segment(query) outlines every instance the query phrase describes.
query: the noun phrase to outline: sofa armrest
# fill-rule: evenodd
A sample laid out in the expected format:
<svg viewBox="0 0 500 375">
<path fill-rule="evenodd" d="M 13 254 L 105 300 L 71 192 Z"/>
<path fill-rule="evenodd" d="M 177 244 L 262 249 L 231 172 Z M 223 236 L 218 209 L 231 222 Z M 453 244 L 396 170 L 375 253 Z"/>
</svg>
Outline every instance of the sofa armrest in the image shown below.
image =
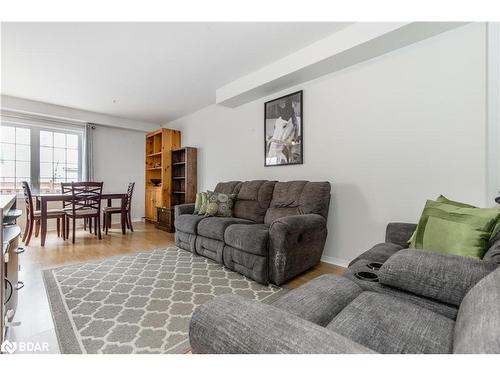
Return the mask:
<svg viewBox="0 0 500 375">
<path fill-rule="evenodd" d="M 195 206 L 195 204 L 194 203 L 190 203 L 188 204 L 182 204 L 174 206 L 174 216 L 176 219 L 179 215 L 188 214 L 193 214 Z"/>
<path fill-rule="evenodd" d="M 416 228 L 418 224 L 408 223 L 393 222 L 388 224 L 386 228 L 386 233 L 385 242 L 397 244 L 404 248 L 408 248 L 408 242 Z"/>
<path fill-rule="evenodd" d="M 189 334 L 192 353 L 230 354 L 279 354 L 290 353 L 294 354 L 323 353 L 373 353 L 371 350 L 344 337 L 332 331 L 272 306 L 254 301 L 235 295 L 222 295 L 198 307 L 194 312 L 190 323 Z"/>
<path fill-rule="evenodd" d="M 327 228 L 325 218 L 317 214 L 305 214 L 288 216 L 277 219 L 271 224 L 269 231 L 269 275 L 271 282 L 280 285 L 311 267 L 315 265 L 320 261 L 327 235 Z"/>
<path fill-rule="evenodd" d="M 496 241 L 496 242 L 492 244 L 483 257 L 483 261 L 494 262 L 492 263 L 500 264 L 500 241 Z"/>
<path fill-rule="evenodd" d="M 379 271 L 379 280 L 383 284 L 459 307 L 464 296 L 478 281 L 497 268 L 497 264 L 467 257 L 424 250 L 404 249 L 396 253 L 385 262 Z"/>
</svg>

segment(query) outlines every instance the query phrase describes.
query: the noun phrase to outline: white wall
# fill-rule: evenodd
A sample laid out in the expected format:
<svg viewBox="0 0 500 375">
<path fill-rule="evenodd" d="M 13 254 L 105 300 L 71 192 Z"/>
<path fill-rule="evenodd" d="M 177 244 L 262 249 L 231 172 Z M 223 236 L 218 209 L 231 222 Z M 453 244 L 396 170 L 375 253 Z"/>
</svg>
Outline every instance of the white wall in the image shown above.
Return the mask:
<svg viewBox="0 0 500 375">
<path fill-rule="evenodd" d="M 302 179 L 331 181 L 333 195 L 328 223 L 329 233 L 324 255 L 326 260 L 344 264 L 377 242 L 383 241 L 385 227 L 388 221 L 417 221 L 426 200 L 442 193 L 452 198 L 480 205 L 490 204 L 486 200 L 486 81 L 485 24 L 471 24 L 351 67 L 314 81 L 233 109 L 213 105 L 164 126 L 182 129 L 183 145 L 199 147 L 199 190 L 213 188 L 218 181 L 231 180 L 269 179 L 286 180 Z M 304 165 L 263 168 L 263 105 L 265 101 L 299 89 L 304 89 Z"/>
<path fill-rule="evenodd" d="M 131 130 L 114 128 L 102 126 L 97 126 L 94 132 L 94 174 L 95 180 L 104 181 L 104 186 L 103 191 L 108 192 L 123 192 L 127 190 L 128 182 L 136 182 L 132 203 L 132 219 L 138 220 L 144 216 L 144 200 L 145 192 L 144 188 L 145 174 L 144 166 L 145 150 L 145 133 Z M 119 215 L 113 215 L 113 222 L 119 222 Z M 114 206 L 119 205 L 119 201 L 113 201 Z"/>
</svg>

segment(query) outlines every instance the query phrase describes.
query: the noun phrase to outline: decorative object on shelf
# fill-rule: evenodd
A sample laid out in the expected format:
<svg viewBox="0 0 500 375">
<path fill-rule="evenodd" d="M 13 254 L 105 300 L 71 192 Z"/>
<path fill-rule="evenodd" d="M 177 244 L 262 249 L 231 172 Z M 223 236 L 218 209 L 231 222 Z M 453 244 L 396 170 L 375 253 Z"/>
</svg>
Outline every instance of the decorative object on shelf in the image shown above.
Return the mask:
<svg viewBox="0 0 500 375">
<path fill-rule="evenodd" d="M 303 92 L 300 91 L 269 101 L 264 104 L 264 125 L 265 147 L 265 166 L 303 164 Z"/>
<path fill-rule="evenodd" d="M 161 178 L 153 178 L 149 180 L 151 181 L 151 183 L 155 186 L 160 186 L 162 181 Z"/>
<path fill-rule="evenodd" d="M 171 129 L 162 128 L 153 132 L 146 134 L 146 144 L 145 167 L 146 171 L 145 186 L 145 220 L 152 222 L 157 222 L 157 207 L 170 207 L 172 204 L 172 194 L 173 190 L 172 183 L 172 171 L 171 150 L 180 148 L 181 142 L 181 135 L 180 131 Z"/>
</svg>

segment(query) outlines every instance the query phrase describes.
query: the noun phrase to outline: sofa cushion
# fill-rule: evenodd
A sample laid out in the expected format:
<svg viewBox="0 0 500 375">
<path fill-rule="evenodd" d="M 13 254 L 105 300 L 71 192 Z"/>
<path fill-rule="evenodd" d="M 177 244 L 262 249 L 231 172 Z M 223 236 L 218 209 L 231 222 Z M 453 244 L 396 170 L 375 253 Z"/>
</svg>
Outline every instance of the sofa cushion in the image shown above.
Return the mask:
<svg viewBox="0 0 500 375">
<path fill-rule="evenodd" d="M 438 253 L 422 250 L 403 249 L 386 261 L 378 272 L 379 279 L 381 283 L 398 289 L 453 305 L 459 306 L 464 296 L 478 281 L 497 268 L 497 264 L 467 257 Z"/>
<path fill-rule="evenodd" d="M 258 255 L 267 255 L 268 251 L 269 225 L 263 224 L 256 224 L 252 225 L 244 224 L 235 224 L 230 226 L 225 230 L 224 239 L 225 243 L 233 247 L 244 251 L 250 253 Z"/>
<path fill-rule="evenodd" d="M 215 192 L 227 194 L 238 194 L 239 190 L 241 186 L 241 181 L 231 181 L 227 182 L 221 182 L 217 184 L 214 190 Z"/>
<path fill-rule="evenodd" d="M 358 261 L 362 259 L 364 260 L 368 260 L 372 262 L 384 263 L 387 259 L 400 250 L 404 248 L 398 244 L 392 243 L 379 243 L 363 253 L 354 259 L 349 263 L 349 267 L 354 264 Z"/>
<path fill-rule="evenodd" d="M 371 269 L 367 266 L 371 261 L 361 259 L 347 269 L 341 276 L 348 278 L 360 286 L 364 291 L 368 291 L 391 295 L 392 296 L 427 309 L 454 320 L 456 319 L 458 308 L 457 306 L 448 304 L 434 299 L 424 297 L 385 285 L 379 282 L 367 281 L 356 278 L 356 272 L 370 272 L 378 275 L 379 271 Z"/>
<path fill-rule="evenodd" d="M 402 353 L 451 353 L 453 337 L 454 321 L 424 308 L 388 295 L 370 292 L 363 292 L 338 314 L 333 319 L 327 328 L 358 343 L 378 352 L 395 354 Z"/>
<path fill-rule="evenodd" d="M 314 213 L 322 216 L 326 219 L 328 215 L 329 204 L 330 200 L 330 182 L 290 181 L 288 182 L 277 182 L 274 186 L 273 196 L 271 201 L 270 206 L 265 215 L 264 222 L 268 224 L 281 217 L 294 215 Z"/>
<path fill-rule="evenodd" d="M 500 268 L 484 278 L 466 294 L 460 306 L 456 322 L 454 336 L 454 353 L 500 353 Z"/>
<path fill-rule="evenodd" d="M 355 283 L 348 279 L 338 275 L 329 274 L 320 276 L 309 282 L 289 292 L 274 302 L 273 305 L 287 312 L 319 325 L 324 326 L 330 323 L 334 316 L 336 315 L 361 293 L 362 289 Z"/>
<path fill-rule="evenodd" d="M 247 181 L 242 183 L 238 193 L 233 212 L 234 217 L 242 218 L 254 221 L 258 223 L 263 223 L 266 211 L 269 207 L 270 202 L 272 198 L 275 183 L 275 181 L 256 180 L 252 181 Z"/>
<path fill-rule="evenodd" d="M 200 221 L 205 218 L 203 216 L 187 214 L 178 215 L 175 220 L 174 225 L 177 230 L 187 233 L 193 234 L 197 234 L 197 226 Z"/>
<path fill-rule="evenodd" d="M 204 217 L 198 224 L 197 229 L 197 233 L 202 236 L 221 241 L 224 241 L 224 234 L 227 228 L 228 227 L 233 224 L 252 224 L 253 222 L 248 220 L 232 217 Z"/>
</svg>

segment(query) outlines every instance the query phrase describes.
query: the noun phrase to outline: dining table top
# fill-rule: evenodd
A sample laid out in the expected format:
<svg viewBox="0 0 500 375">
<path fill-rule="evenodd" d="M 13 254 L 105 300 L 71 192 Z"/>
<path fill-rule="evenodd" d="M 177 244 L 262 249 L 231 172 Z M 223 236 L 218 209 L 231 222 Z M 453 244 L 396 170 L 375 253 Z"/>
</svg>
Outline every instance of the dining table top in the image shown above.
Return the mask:
<svg viewBox="0 0 500 375">
<path fill-rule="evenodd" d="M 32 196 L 36 198 L 38 198 L 49 201 L 56 200 L 56 201 L 61 200 L 72 200 L 72 195 L 70 194 L 56 193 L 33 193 Z M 120 199 L 124 198 L 127 194 L 126 192 L 122 193 L 101 193 L 102 199 Z"/>
</svg>

